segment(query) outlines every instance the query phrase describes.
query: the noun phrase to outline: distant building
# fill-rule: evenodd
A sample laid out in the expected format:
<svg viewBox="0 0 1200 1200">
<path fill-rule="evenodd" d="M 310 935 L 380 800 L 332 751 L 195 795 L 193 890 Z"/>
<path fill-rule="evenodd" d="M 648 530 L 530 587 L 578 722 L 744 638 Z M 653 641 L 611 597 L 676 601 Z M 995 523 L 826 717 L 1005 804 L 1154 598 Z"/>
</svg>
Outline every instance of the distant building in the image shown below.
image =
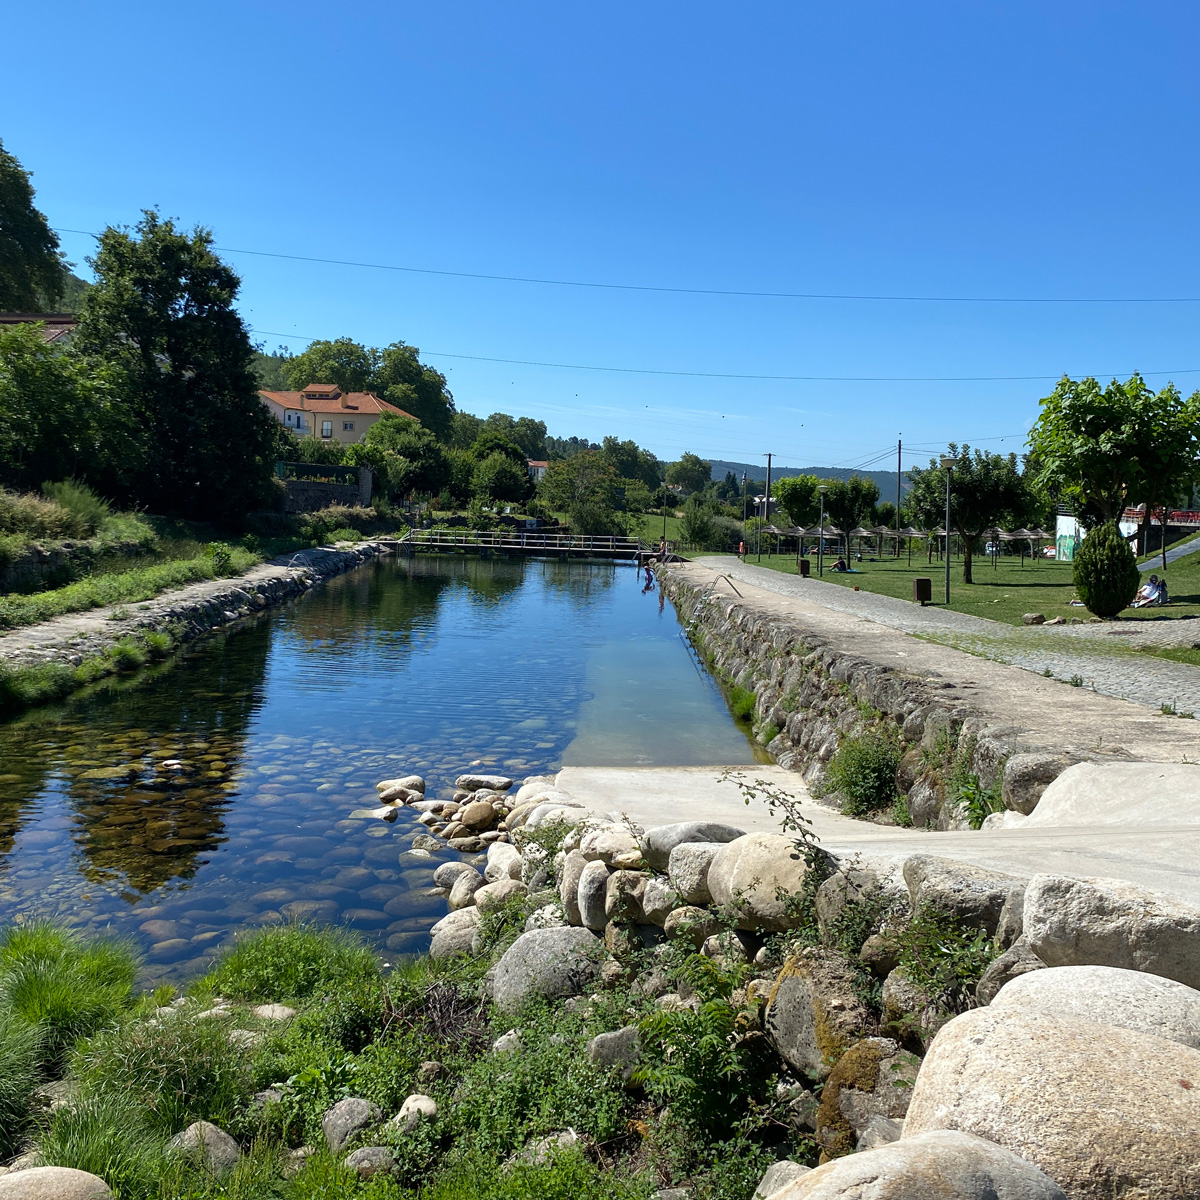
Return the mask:
<svg viewBox="0 0 1200 1200">
<path fill-rule="evenodd" d="M 310 384 L 302 391 L 259 391 L 259 397 L 275 418 L 297 437 L 313 437 L 319 440 L 346 443 L 360 442 L 369 428 L 385 414 L 391 413 L 416 421 L 416 417 L 370 393 L 342 393 L 336 385 Z"/>
<path fill-rule="evenodd" d="M 548 461 L 527 459 L 528 472 L 535 482 L 539 482 L 545 475 L 549 465 Z"/>
<path fill-rule="evenodd" d="M 24 324 L 41 323 L 44 327 L 41 332 L 44 341 L 58 345 L 66 345 L 78 324 L 78 315 L 69 313 L 0 313 L 0 328 Z"/>
</svg>

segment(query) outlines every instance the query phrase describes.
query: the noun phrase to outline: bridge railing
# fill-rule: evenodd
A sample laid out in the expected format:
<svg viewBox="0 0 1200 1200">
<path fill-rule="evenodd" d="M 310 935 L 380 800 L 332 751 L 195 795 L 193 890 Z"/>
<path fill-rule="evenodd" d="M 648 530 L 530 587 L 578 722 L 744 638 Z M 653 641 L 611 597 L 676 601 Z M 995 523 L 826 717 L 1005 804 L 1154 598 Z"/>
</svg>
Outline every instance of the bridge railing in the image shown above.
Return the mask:
<svg viewBox="0 0 1200 1200">
<path fill-rule="evenodd" d="M 555 553 L 565 552 L 636 556 L 641 549 L 639 538 L 612 535 L 590 536 L 515 530 L 486 531 L 421 529 L 410 530 L 397 541 L 399 545 L 414 548 L 477 550 L 486 549 Z"/>
</svg>

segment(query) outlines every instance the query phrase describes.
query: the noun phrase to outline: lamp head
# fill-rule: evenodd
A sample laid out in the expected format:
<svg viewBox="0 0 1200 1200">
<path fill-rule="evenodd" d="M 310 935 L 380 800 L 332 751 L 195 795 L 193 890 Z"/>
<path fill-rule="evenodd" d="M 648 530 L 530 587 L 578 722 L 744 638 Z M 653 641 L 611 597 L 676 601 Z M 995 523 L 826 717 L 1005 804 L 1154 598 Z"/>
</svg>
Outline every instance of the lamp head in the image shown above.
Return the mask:
<svg viewBox="0 0 1200 1200">
<path fill-rule="evenodd" d="M 954 467 L 956 463 L 956 458 L 952 456 L 941 456 L 940 461 L 941 468 L 948 470 Z"/>
<path fill-rule="evenodd" d="M 818 492 L 823 496 L 827 493 L 828 489 L 828 485 L 823 484 L 818 486 Z"/>
</svg>

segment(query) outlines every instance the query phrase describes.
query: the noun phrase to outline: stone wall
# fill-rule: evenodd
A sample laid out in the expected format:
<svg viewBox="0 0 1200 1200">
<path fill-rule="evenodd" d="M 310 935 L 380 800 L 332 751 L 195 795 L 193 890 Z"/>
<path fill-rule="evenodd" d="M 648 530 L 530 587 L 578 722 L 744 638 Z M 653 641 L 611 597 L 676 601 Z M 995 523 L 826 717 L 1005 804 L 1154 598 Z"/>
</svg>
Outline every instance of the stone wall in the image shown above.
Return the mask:
<svg viewBox="0 0 1200 1200">
<path fill-rule="evenodd" d="M 300 479 L 292 479 L 285 482 L 284 512 L 289 513 L 311 512 L 335 505 L 366 506 L 370 504 L 373 485 L 373 471 L 368 467 L 358 467 L 358 484 L 339 484 Z"/>
<path fill-rule="evenodd" d="M 10 561 L 0 564 L 0 594 L 33 592 L 65 585 L 90 570 L 100 555 L 134 557 L 147 552 L 144 544 L 134 541 L 116 543 L 94 539 L 78 541 L 64 541 L 45 545 L 33 544 Z"/>
<path fill-rule="evenodd" d="M 897 737 L 903 756 L 896 782 L 915 826 L 943 829 L 966 828 L 956 795 L 947 804 L 946 779 L 952 766 L 975 775 L 984 790 L 1002 781 L 1006 806 L 1029 812 L 1048 783 L 1077 758 L 1065 756 L 1017 720 L 1002 727 L 947 692 L 945 679 L 917 675 L 834 648 L 798 621 L 763 612 L 750 601 L 702 592 L 669 570 L 660 572 L 660 585 L 674 604 L 694 646 L 720 682 L 755 693 L 754 729 L 778 765 L 796 770 L 819 789 L 829 762 L 847 738 L 881 730 Z"/>
</svg>

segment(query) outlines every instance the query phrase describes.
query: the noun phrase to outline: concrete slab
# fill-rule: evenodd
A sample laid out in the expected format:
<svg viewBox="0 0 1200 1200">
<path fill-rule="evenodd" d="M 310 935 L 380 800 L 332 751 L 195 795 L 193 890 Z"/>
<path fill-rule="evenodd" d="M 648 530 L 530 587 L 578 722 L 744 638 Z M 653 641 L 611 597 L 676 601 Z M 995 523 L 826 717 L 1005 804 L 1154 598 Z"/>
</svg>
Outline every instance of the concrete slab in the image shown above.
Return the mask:
<svg viewBox="0 0 1200 1200">
<path fill-rule="evenodd" d="M 856 855 L 890 865 L 916 853 L 934 854 L 1025 877 L 1042 872 L 1121 879 L 1200 905 L 1200 829 L 1193 825 L 1075 827 L 949 832 L 929 832 L 877 825 L 842 816 L 811 799 L 799 775 L 774 766 L 722 768 L 563 768 L 557 785 L 596 811 L 624 813 L 644 827 L 686 820 L 715 820 L 752 831 L 783 832 L 761 800 L 746 805 L 737 786 L 722 777 L 736 771 L 746 780 L 766 779 L 799 799 L 823 847 L 840 856 Z"/>
</svg>

